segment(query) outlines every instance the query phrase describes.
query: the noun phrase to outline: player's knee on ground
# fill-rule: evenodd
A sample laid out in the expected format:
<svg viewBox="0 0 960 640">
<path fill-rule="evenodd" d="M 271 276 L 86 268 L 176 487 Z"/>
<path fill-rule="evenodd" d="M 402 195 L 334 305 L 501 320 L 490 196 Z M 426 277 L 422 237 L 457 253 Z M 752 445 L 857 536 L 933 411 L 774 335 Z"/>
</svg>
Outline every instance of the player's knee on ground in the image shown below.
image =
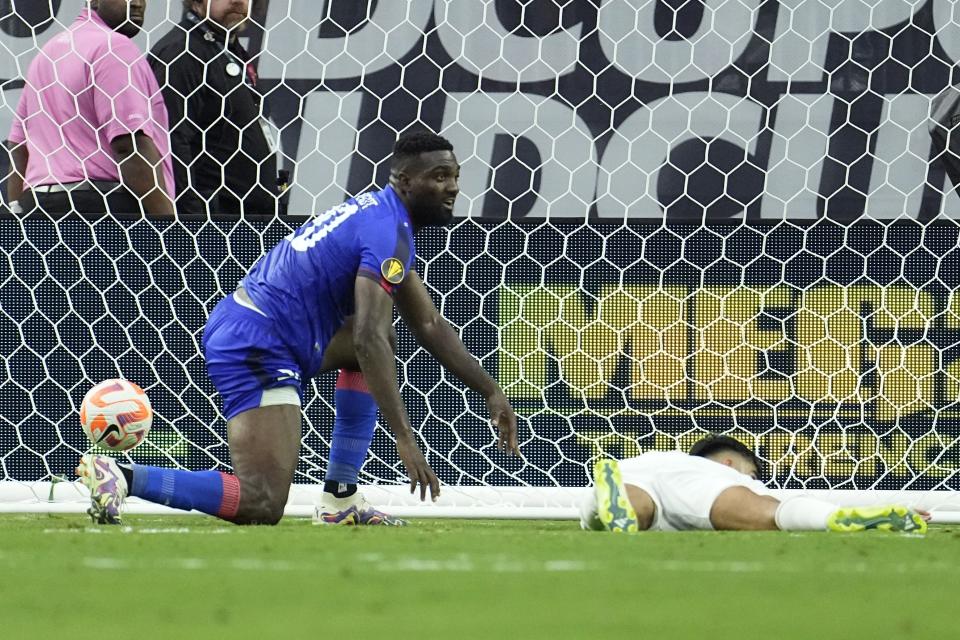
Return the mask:
<svg viewBox="0 0 960 640">
<path fill-rule="evenodd" d="M 744 486 L 733 486 L 722 491 L 711 506 L 710 517 L 711 523 L 716 530 L 777 530 L 775 515 L 780 501 L 770 496 L 760 496 Z"/>
<path fill-rule="evenodd" d="M 240 502 L 236 516 L 231 520 L 237 524 L 256 524 L 275 525 L 280 521 L 283 515 L 289 488 L 270 487 L 267 483 L 261 480 L 241 481 L 241 493 Z"/>
<path fill-rule="evenodd" d="M 656 505 L 648 493 L 635 485 L 625 484 L 628 499 L 636 514 L 638 526 L 638 530 L 648 530 L 652 526 L 656 513 Z"/>
</svg>

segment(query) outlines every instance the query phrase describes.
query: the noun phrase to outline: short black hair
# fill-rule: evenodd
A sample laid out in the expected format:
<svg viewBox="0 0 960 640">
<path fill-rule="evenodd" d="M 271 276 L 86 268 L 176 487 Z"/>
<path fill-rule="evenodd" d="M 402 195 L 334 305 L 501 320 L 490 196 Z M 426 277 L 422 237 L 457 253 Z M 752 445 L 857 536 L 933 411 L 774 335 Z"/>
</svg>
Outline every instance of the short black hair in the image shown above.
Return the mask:
<svg viewBox="0 0 960 640">
<path fill-rule="evenodd" d="M 250 4 L 251 8 L 251 15 L 258 13 L 263 7 L 263 0 L 251 0 Z M 206 0 L 182 0 L 183 7 L 185 11 L 192 11 L 193 6 L 197 1 L 204 2 Z"/>
<path fill-rule="evenodd" d="M 445 138 L 428 131 L 415 131 L 403 135 L 397 140 L 394 146 L 391 162 L 391 168 L 395 168 L 400 164 L 424 153 L 435 151 L 453 151 L 453 145 Z"/>
<path fill-rule="evenodd" d="M 740 455 L 753 462 L 757 469 L 758 476 L 761 476 L 765 470 L 763 463 L 752 450 L 740 441 L 729 436 L 718 434 L 709 434 L 696 442 L 691 446 L 689 454 L 693 456 L 704 457 L 708 457 L 716 453 L 723 451 L 730 451 Z"/>
</svg>

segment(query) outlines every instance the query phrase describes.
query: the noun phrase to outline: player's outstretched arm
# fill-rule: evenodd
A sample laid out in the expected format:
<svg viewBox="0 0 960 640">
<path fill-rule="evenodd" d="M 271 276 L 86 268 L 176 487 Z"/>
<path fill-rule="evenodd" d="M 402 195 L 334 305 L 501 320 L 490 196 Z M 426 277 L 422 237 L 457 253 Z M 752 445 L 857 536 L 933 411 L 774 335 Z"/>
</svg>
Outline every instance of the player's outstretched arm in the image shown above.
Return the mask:
<svg viewBox="0 0 960 640">
<path fill-rule="evenodd" d="M 498 431 L 498 445 L 501 449 L 519 455 L 516 415 L 499 385 L 483 368 L 477 360 L 470 354 L 457 333 L 438 311 L 418 274 L 412 271 L 396 291 L 396 302 L 398 310 L 418 342 L 432 354 L 444 367 L 485 398 L 491 419 Z"/>
<path fill-rule="evenodd" d="M 411 483 L 411 494 L 419 484 L 421 501 L 425 499 L 428 487 L 433 500 L 440 495 L 439 481 L 420 450 L 410 425 L 409 418 L 398 389 L 394 349 L 390 340 L 392 319 L 393 301 L 376 281 L 359 275 L 355 285 L 355 310 L 353 340 L 357 359 L 371 394 L 396 438 L 397 450 Z"/>
</svg>

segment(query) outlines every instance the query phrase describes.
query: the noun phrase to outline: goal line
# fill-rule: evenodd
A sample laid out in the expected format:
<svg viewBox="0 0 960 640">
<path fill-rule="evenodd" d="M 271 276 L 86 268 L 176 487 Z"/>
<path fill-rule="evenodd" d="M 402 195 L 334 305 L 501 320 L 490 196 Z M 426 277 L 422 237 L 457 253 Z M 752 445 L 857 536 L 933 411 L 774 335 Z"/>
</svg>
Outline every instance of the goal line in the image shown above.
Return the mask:
<svg viewBox="0 0 960 640">
<path fill-rule="evenodd" d="M 393 516 L 408 518 L 512 519 L 573 520 L 578 519 L 578 503 L 585 489 L 566 487 L 483 487 L 445 486 L 437 502 L 421 502 L 403 486 L 368 485 L 361 488 L 367 498 L 379 507 L 389 510 Z M 792 495 L 805 494 L 833 502 L 840 506 L 852 506 L 897 503 L 932 512 L 933 524 L 960 524 L 960 495 L 951 491 L 875 490 L 786 490 L 775 491 L 781 499 Z M 88 505 L 88 492 L 79 481 L 6 482 L 0 482 L 0 513 L 84 513 Z M 322 486 L 293 485 L 284 516 L 293 517 L 310 517 L 322 494 Z M 126 513 L 136 515 L 203 515 L 198 512 L 185 512 L 131 497 L 127 502 Z"/>
</svg>

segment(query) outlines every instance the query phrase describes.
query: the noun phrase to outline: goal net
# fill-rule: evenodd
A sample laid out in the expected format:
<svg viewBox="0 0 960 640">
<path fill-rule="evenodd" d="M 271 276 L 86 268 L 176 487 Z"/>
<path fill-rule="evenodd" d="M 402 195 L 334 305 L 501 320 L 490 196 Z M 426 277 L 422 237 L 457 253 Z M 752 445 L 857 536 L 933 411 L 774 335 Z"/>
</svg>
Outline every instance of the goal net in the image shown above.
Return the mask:
<svg viewBox="0 0 960 640">
<path fill-rule="evenodd" d="M 844 502 L 896 497 L 933 509 L 959 508 L 953 496 L 960 483 L 960 201 L 948 174 L 959 175 L 954 134 L 960 107 L 948 98 L 960 54 L 960 10 L 951 0 L 517 0 L 376 2 L 268 0 L 241 38 L 255 58 L 265 115 L 276 132 L 278 165 L 292 174 L 279 216 L 184 216 L 172 222 L 115 215 L 96 218 L 2 215 L 0 228 L 0 498 L 8 509 L 79 509 L 84 496 L 71 471 L 88 445 L 77 421 L 78 404 L 89 386 L 105 378 L 126 377 L 146 388 L 157 414 L 149 438 L 123 458 L 150 465 L 230 470 L 230 460 L 219 402 L 205 373 L 199 342 L 206 315 L 260 256 L 309 215 L 386 181 L 388 156 L 398 133 L 420 126 L 451 139 L 463 168 L 457 217 L 448 229 L 425 229 L 418 237 L 418 268 L 440 309 L 505 390 L 520 415 L 521 459 L 497 452 L 482 400 L 441 369 L 398 323 L 400 385 L 415 428 L 444 487 L 443 500 L 420 513 L 569 517 L 597 456 L 628 457 L 649 450 L 685 449 L 706 432 L 731 434 L 758 450 L 774 489 L 827 491 Z M 45 43 L 72 24 L 83 2 L 0 0 L 0 133 L 9 131 L 28 65 Z M 323 479 L 333 420 L 331 375 L 307 385 L 303 444 L 290 511 L 306 513 Z M 402 514 L 414 509 L 390 435 L 379 426 L 360 477 L 374 500 Z M 180 2 L 150 2 L 137 46 L 146 51 L 181 19 Z"/>
</svg>

